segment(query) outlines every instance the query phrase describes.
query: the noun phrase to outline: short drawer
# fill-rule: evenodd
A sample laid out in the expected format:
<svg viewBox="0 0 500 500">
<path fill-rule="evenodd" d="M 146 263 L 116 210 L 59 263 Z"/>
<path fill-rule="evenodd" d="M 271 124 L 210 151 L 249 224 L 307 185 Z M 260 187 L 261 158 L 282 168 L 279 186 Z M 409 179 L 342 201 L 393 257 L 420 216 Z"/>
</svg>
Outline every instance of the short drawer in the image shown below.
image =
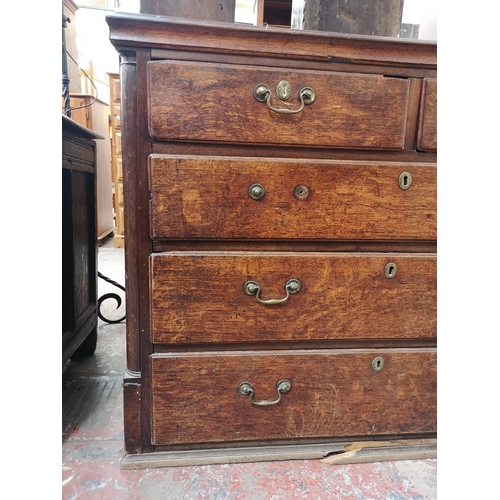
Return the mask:
<svg viewBox="0 0 500 500">
<path fill-rule="evenodd" d="M 179 444 L 254 441 L 357 436 L 389 436 L 393 438 L 410 434 L 436 433 L 436 351 L 432 349 L 367 350 L 266 351 L 154 354 L 151 358 L 152 435 L 154 445 L 175 445 Z"/>
<path fill-rule="evenodd" d="M 169 61 L 154 61 L 149 63 L 149 129 L 151 137 L 156 139 L 250 144 L 398 150 L 403 148 L 408 101 L 408 80 L 372 75 L 258 67 L 218 64 Z M 304 89 L 313 89 L 315 97 L 312 103 L 300 98 Z M 269 92 L 262 94 L 255 90 L 261 84 L 268 86 Z M 283 110 L 299 112 L 292 114 L 282 114 Z M 257 97 L 262 96 L 262 103 Z"/>
<path fill-rule="evenodd" d="M 436 339 L 436 254 L 383 254 L 329 253 L 201 252 L 166 252 L 150 256 L 151 294 L 151 342 L 160 344 L 189 343 L 232 343 L 337 340 L 401 339 Z"/>
<path fill-rule="evenodd" d="M 437 151 L 437 79 L 424 79 L 423 86 L 421 104 L 418 128 L 417 145 L 417 149 L 421 151 L 432 152 Z"/>
<path fill-rule="evenodd" d="M 247 158 L 197 157 L 165 155 L 151 155 L 150 160 L 151 222 L 151 236 L 156 239 L 215 239 L 386 240 L 435 240 L 437 231 L 436 216 L 436 164 L 426 164 L 341 162 L 326 160 L 291 160 Z"/>
</svg>

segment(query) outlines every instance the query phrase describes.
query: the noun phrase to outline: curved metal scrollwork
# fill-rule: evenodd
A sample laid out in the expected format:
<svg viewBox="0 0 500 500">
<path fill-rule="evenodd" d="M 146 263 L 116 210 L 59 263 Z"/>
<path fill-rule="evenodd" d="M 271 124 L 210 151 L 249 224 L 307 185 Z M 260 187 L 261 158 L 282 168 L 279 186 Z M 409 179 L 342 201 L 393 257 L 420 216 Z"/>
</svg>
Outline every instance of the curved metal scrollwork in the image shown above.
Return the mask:
<svg viewBox="0 0 500 500">
<path fill-rule="evenodd" d="M 103 315 L 101 312 L 101 306 L 104 301 L 108 299 L 112 299 L 116 300 L 117 304 L 116 309 L 120 307 L 122 303 L 122 299 L 118 294 L 114 293 L 107 293 L 99 297 L 97 307 L 98 317 L 103 321 L 112 324 L 119 323 L 126 319 L 126 314 L 122 317 L 118 319 L 112 320 L 105 317 Z M 102 273 L 98 272 L 98 277 L 117 287 L 124 291 L 125 291 L 125 287 L 105 276 Z"/>
</svg>

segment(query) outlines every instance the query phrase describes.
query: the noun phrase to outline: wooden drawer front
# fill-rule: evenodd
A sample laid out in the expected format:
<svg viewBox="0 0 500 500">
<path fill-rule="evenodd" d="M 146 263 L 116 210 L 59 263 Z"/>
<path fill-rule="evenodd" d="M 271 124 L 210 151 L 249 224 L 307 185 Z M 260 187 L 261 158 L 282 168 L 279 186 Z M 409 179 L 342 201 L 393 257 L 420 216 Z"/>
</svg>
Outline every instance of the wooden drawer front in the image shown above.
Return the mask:
<svg viewBox="0 0 500 500">
<path fill-rule="evenodd" d="M 293 439 L 323 437 L 401 435 L 413 433 L 436 433 L 436 351 L 431 349 L 414 350 L 394 349 L 390 350 L 341 350 L 285 351 L 278 353 L 271 351 L 251 351 L 153 355 L 151 359 L 152 387 L 152 419 L 153 443 L 159 445 L 280 439 Z M 277 404 L 266 406 L 254 406 L 248 396 L 240 394 L 237 389 L 240 382 L 250 382 L 254 388 L 253 400 L 258 401 L 274 401 L 278 399 L 276 383 L 284 379 L 291 381 L 291 389 L 283 395 Z M 377 356 L 383 358 L 383 369 L 375 373 L 372 363 Z"/>
<path fill-rule="evenodd" d="M 149 63 L 149 88 L 150 134 L 155 139 L 266 144 L 299 145 L 347 148 L 370 148 L 396 150 L 403 148 L 409 83 L 405 79 L 387 78 L 383 76 L 298 70 L 271 69 L 220 64 L 194 63 L 167 61 L 154 61 Z M 257 101 L 253 94 L 255 86 L 264 83 L 272 92 L 271 107 L 295 110 L 300 109 L 299 92 L 303 87 L 312 87 L 316 94 L 315 101 L 296 114 L 280 114 L 269 109 L 266 103 Z M 284 79 L 291 84 L 291 97 L 284 102 L 276 95 L 277 84 Z"/>
<path fill-rule="evenodd" d="M 436 257 L 428 254 L 281 253 L 236 252 L 171 252 L 151 255 L 152 343 L 224 343 L 289 341 L 436 338 Z M 281 299 L 286 297 L 285 284 L 292 278 L 301 281 L 302 289 L 280 304 L 260 304 L 256 297 L 245 294 L 244 286 L 247 281 L 255 281 L 260 287 L 259 300 Z M 398 266 L 395 277 L 387 279 L 383 270 L 389 262 Z"/>
<path fill-rule="evenodd" d="M 437 151 L 437 79 L 425 79 L 423 83 L 423 90 L 417 142 L 417 148 L 422 151 Z"/>
<path fill-rule="evenodd" d="M 159 156 L 153 155 L 150 160 L 151 176 L 151 233 L 153 238 L 283 239 L 322 240 L 350 239 L 359 240 L 436 240 L 436 166 L 427 164 L 372 164 L 244 158 L 220 158 Z M 405 191 L 399 187 L 399 176 L 406 171 L 413 177 L 411 187 Z M 264 196 L 257 200 L 251 198 L 248 191 L 255 184 L 260 184 L 265 190 Z"/>
</svg>

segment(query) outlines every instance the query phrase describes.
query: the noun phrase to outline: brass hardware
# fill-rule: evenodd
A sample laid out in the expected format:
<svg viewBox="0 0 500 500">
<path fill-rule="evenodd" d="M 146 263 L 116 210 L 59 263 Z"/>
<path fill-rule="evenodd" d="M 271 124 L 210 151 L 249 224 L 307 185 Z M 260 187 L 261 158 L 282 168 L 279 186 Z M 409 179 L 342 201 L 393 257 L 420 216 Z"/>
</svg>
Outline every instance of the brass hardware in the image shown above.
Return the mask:
<svg viewBox="0 0 500 500">
<path fill-rule="evenodd" d="M 303 87 L 299 93 L 299 97 L 302 97 L 305 104 L 306 105 L 310 105 L 315 101 L 316 95 L 314 90 L 310 87 Z"/>
<path fill-rule="evenodd" d="M 314 90 L 310 87 L 306 87 L 302 88 L 299 92 L 299 98 L 301 105 L 298 110 L 280 109 L 274 108 L 270 103 L 272 93 L 270 89 L 267 85 L 263 84 L 259 84 L 254 87 L 253 92 L 255 99 L 261 102 L 266 102 L 267 106 L 273 111 L 277 113 L 284 114 L 296 114 L 302 111 L 305 105 L 311 105 L 315 100 L 316 95 Z"/>
<path fill-rule="evenodd" d="M 265 194 L 265 190 L 263 186 L 259 184 L 253 184 L 249 187 L 248 192 L 249 196 L 254 200 L 258 200 L 262 199 Z"/>
<path fill-rule="evenodd" d="M 289 299 L 290 295 L 300 292 L 301 288 L 301 282 L 297 279 L 289 279 L 285 285 L 286 294 L 285 298 L 281 299 L 276 299 L 260 300 L 260 293 L 261 289 L 257 282 L 253 281 L 248 281 L 245 283 L 243 288 L 245 293 L 250 296 L 256 295 L 256 299 L 259 303 L 267 305 L 271 305 L 278 304 L 285 302 Z"/>
<path fill-rule="evenodd" d="M 259 84 L 254 87 L 253 95 L 254 94 L 255 99 L 259 101 L 260 102 L 266 102 L 267 98 L 271 95 L 271 91 L 269 87 L 267 85 L 263 84 Z"/>
<path fill-rule="evenodd" d="M 285 80 L 281 80 L 277 85 L 276 92 L 278 96 L 281 100 L 288 100 L 291 96 L 291 86 L 289 82 Z"/>
<path fill-rule="evenodd" d="M 385 362 L 384 361 L 383 357 L 379 356 L 378 356 L 374 358 L 372 362 L 372 367 L 375 372 L 377 372 L 381 371 L 384 367 Z"/>
<path fill-rule="evenodd" d="M 293 193 L 296 198 L 301 200 L 306 199 L 309 195 L 309 189 L 307 186 L 303 185 L 297 185 L 295 188 Z"/>
<path fill-rule="evenodd" d="M 406 190 L 409 189 L 412 183 L 412 175 L 408 172 L 405 171 L 400 174 L 398 181 L 399 186 L 402 190 Z"/>
<path fill-rule="evenodd" d="M 278 394 L 278 399 L 274 401 L 265 400 L 257 401 L 253 400 L 254 389 L 253 385 L 249 382 L 245 381 L 240 383 L 237 389 L 239 393 L 246 396 L 248 395 L 250 400 L 253 405 L 258 406 L 268 406 L 276 404 L 280 402 L 282 393 L 286 393 L 290 391 L 292 386 L 291 382 L 287 379 L 283 379 L 277 382 L 276 387 Z"/>
<path fill-rule="evenodd" d="M 384 271 L 385 277 L 391 279 L 395 277 L 397 272 L 397 267 L 395 263 L 391 262 L 390 262 L 385 266 Z"/>
</svg>

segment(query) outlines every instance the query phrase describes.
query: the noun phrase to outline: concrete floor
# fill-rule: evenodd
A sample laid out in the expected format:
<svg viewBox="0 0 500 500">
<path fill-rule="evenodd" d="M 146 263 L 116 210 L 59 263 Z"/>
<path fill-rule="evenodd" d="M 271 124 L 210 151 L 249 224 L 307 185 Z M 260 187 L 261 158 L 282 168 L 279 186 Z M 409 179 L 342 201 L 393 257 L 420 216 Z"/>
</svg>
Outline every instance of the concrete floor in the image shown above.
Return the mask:
<svg viewBox="0 0 500 500">
<path fill-rule="evenodd" d="M 199 499 L 223 500 L 240 499 L 259 500 L 330 499 L 383 500 L 420 500 L 437 498 L 437 459 L 401 461 L 333 466 L 317 460 L 301 460 L 273 462 L 131 470 L 121 470 L 120 461 L 123 454 L 123 433 L 121 387 L 122 377 L 125 367 L 125 323 L 109 324 L 99 320 L 97 349 L 94 356 L 76 361 L 70 360 L 63 369 L 62 378 L 63 411 L 62 422 L 62 500 L 166 500 Z M 99 249 L 98 266 L 100 272 L 120 284 L 124 285 L 124 251 L 114 247 L 112 238 L 107 238 Z M 104 303 L 102 312 L 108 317 L 120 317 L 125 309 L 114 311 L 116 304 Z M 119 289 L 99 279 L 99 296 L 111 292 L 123 294 Z"/>
</svg>

